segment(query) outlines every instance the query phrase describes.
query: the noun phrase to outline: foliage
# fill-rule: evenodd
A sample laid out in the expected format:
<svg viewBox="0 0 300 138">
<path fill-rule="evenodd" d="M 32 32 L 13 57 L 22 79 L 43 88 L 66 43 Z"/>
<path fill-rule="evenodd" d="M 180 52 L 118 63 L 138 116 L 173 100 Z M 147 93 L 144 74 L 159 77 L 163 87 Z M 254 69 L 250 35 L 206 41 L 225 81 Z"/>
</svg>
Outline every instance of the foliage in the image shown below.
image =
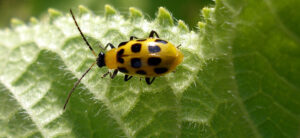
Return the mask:
<svg viewBox="0 0 300 138">
<path fill-rule="evenodd" d="M 32 17 L 30 25 L 26 25 L 21 21 L 16 19 L 12 21 L 12 29 L 0 31 L 0 82 L 0 137 L 174 137 L 299 137 L 300 124 L 299 111 L 300 64 L 299 55 L 300 50 L 299 41 L 300 29 L 298 25 L 299 17 L 294 10 L 300 2 L 291 0 L 282 2 L 234 0 L 218 0 L 215 8 L 205 8 L 201 11 L 205 21 L 199 23 L 197 32 L 190 31 L 183 21 L 174 22 L 169 12 L 164 8 L 160 8 L 155 20 L 147 21 L 141 11 L 134 8 L 129 8 L 129 18 L 125 17 L 110 6 L 106 5 L 104 17 L 95 15 L 89 10 L 81 6 L 76 14 L 78 22 L 89 41 L 99 53 L 99 44 L 104 45 L 111 41 L 115 46 L 120 42 L 128 40 L 131 35 L 145 38 L 152 29 L 158 31 L 162 38 L 176 44 L 181 44 L 181 50 L 185 56 L 184 62 L 178 67 L 176 72 L 159 78 L 150 87 L 137 77 L 127 82 L 123 82 L 123 74 L 119 74 L 114 80 L 99 77 L 107 70 L 94 68 L 83 80 L 81 84 L 72 97 L 66 111 L 62 110 L 67 93 L 72 87 L 74 83 L 92 63 L 95 59 L 81 38 L 69 14 L 63 14 L 53 9 L 49 10 L 49 20 L 38 20 Z"/>
</svg>

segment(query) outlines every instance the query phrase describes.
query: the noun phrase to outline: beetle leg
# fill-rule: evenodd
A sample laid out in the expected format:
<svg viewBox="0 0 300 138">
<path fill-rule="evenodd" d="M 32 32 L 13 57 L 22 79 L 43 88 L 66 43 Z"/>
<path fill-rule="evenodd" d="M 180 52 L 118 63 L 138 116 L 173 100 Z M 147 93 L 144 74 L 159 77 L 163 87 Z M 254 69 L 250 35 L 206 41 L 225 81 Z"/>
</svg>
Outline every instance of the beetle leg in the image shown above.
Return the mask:
<svg viewBox="0 0 300 138">
<path fill-rule="evenodd" d="M 112 44 L 110 43 L 109 43 L 105 46 L 104 50 L 105 48 L 106 50 L 109 45 L 111 48 L 112 49 L 116 47 Z"/>
<path fill-rule="evenodd" d="M 113 73 L 112 73 L 108 71 L 104 74 L 103 75 L 101 78 L 103 78 L 107 76 L 109 74 L 111 79 L 112 79 L 117 75 L 118 71 L 116 68 Z"/>
<path fill-rule="evenodd" d="M 134 76 L 125 75 L 124 80 L 125 81 L 131 80 L 130 79 Z"/>
<path fill-rule="evenodd" d="M 113 73 L 111 74 L 110 72 L 110 76 L 112 80 L 117 74 L 118 73 L 118 69 L 115 69 Z"/>
<path fill-rule="evenodd" d="M 109 47 L 112 49 L 116 47 L 112 44 L 110 43 L 109 43 L 103 48 L 99 43 L 99 47 L 104 50 L 108 49 L 106 48 Z"/>
<path fill-rule="evenodd" d="M 175 48 L 179 49 L 181 46 L 181 44 L 180 44 Z"/>
<path fill-rule="evenodd" d="M 130 40 L 138 39 L 138 38 L 134 36 L 130 36 Z"/>
<path fill-rule="evenodd" d="M 150 32 L 150 33 L 149 37 L 152 38 L 154 37 L 155 34 L 158 39 L 159 37 L 159 36 L 157 32 L 153 30 Z"/>
<path fill-rule="evenodd" d="M 103 74 L 101 78 L 103 78 L 107 76 L 107 75 L 111 73 L 108 71 L 107 72 Z"/>
<path fill-rule="evenodd" d="M 155 77 L 151 78 L 153 79 L 151 81 L 149 77 L 146 77 L 145 79 L 147 84 L 150 85 L 152 84 L 155 79 Z"/>
</svg>

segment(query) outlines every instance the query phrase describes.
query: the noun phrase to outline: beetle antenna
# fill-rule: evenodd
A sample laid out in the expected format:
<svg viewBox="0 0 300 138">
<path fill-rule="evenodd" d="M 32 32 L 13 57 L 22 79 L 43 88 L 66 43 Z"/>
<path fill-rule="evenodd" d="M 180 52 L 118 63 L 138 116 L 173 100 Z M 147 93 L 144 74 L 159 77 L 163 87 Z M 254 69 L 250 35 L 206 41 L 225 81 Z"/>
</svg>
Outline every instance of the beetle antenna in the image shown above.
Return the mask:
<svg viewBox="0 0 300 138">
<path fill-rule="evenodd" d="M 72 11 L 72 9 L 70 9 L 70 12 L 74 21 L 75 24 L 83 39 L 87 45 L 94 55 L 95 56 L 97 57 L 97 55 L 93 49 L 88 42 L 81 30 L 78 24 Z"/>
<path fill-rule="evenodd" d="M 77 81 L 74 85 L 70 92 L 69 93 L 63 108 L 65 110 L 66 109 L 66 105 L 67 105 L 72 94 L 83 78 L 91 69 L 96 63 L 95 61 L 86 71 L 81 77 L 81 78 L 77 80 Z"/>
</svg>

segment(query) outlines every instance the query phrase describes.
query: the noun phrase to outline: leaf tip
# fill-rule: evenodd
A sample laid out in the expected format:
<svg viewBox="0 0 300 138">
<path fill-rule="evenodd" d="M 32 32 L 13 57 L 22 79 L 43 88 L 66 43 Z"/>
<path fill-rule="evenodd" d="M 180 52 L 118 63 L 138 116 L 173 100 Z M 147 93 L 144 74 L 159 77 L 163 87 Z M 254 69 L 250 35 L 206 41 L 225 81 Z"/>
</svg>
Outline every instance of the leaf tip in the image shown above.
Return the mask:
<svg viewBox="0 0 300 138">
<path fill-rule="evenodd" d="M 51 19 L 54 19 L 63 15 L 62 14 L 60 11 L 50 8 L 48 9 L 48 13 Z"/>
<path fill-rule="evenodd" d="M 196 24 L 198 24 L 199 29 L 204 29 L 204 28 L 206 24 L 203 22 L 200 21 Z"/>
<path fill-rule="evenodd" d="M 86 7 L 82 5 L 79 5 L 78 8 L 81 15 L 83 14 L 90 13 L 91 13 L 91 10 Z"/>
<path fill-rule="evenodd" d="M 173 24 L 173 19 L 171 14 L 166 8 L 162 7 L 160 7 L 158 11 L 157 18 L 158 23 L 165 26 L 172 26 Z"/>
<path fill-rule="evenodd" d="M 129 9 L 130 19 L 133 20 L 138 20 L 143 18 L 144 17 L 143 13 L 139 10 L 133 7 L 130 7 Z"/>
<path fill-rule="evenodd" d="M 210 18 L 212 13 L 214 9 L 212 8 L 204 7 L 202 10 L 202 14 L 205 20 L 209 20 L 209 18 Z"/>
<path fill-rule="evenodd" d="M 30 23 L 33 24 L 38 24 L 38 19 L 34 17 L 30 17 Z"/>
<path fill-rule="evenodd" d="M 188 26 L 183 22 L 185 21 L 179 20 L 178 23 L 178 27 L 181 31 L 188 32 L 189 30 Z"/>
<path fill-rule="evenodd" d="M 16 18 L 12 18 L 11 21 L 11 26 L 14 27 L 20 26 L 26 24 L 21 20 Z"/>
<path fill-rule="evenodd" d="M 199 21 L 197 24 L 197 28 L 199 29 L 199 33 L 202 34 L 204 34 L 204 29 L 206 25 L 206 23 L 204 22 Z"/>
<path fill-rule="evenodd" d="M 117 14 L 117 10 L 112 7 L 111 5 L 106 4 L 105 7 L 105 18 L 109 18 Z"/>
</svg>

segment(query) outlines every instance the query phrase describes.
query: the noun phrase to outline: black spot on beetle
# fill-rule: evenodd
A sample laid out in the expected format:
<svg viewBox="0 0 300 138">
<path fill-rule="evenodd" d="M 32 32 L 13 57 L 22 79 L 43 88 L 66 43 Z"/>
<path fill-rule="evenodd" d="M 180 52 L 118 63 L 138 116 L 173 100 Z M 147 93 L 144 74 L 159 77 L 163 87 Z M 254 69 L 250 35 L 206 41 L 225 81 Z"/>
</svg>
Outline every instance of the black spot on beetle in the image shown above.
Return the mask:
<svg viewBox="0 0 300 138">
<path fill-rule="evenodd" d="M 156 53 L 161 51 L 160 47 L 158 46 L 148 46 L 148 49 L 150 53 Z"/>
<path fill-rule="evenodd" d="M 141 59 L 139 58 L 132 58 L 131 61 L 131 66 L 134 68 L 140 68 L 142 66 Z"/>
<path fill-rule="evenodd" d="M 166 68 L 155 68 L 154 71 L 155 73 L 160 74 L 167 72 L 169 70 Z"/>
<path fill-rule="evenodd" d="M 143 42 L 141 41 L 146 41 L 148 39 L 139 39 L 135 41 Z"/>
<path fill-rule="evenodd" d="M 137 44 L 133 44 L 131 47 L 131 51 L 135 53 L 140 52 L 141 48 L 141 44 L 139 43 L 135 43 Z"/>
<path fill-rule="evenodd" d="M 161 62 L 161 58 L 155 57 L 152 57 L 148 58 L 148 65 L 153 66 L 159 65 Z"/>
<path fill-rule="evenodd" d="M 122 67 L 118 67 L 118 70 L 123 73 L 128 73 L 128 70 L 127 69 Z"/>
<path fill-rule="evenodd" d="M 159 39 L 156 39 L 155 42 L 166 44 L 169 43 L 167 41 Z"/>
<path fill-rule="evenodd" d="M 139 70 L 137 71 L 136 72 L 136 73 L 142 75 L 146 75 L 146 72 L 143 70 Z"/>
<path fill-rule="evenodd" d="M 118 57 L 122 56 L 124 52 L 124 49 L 122 49 L 118 51 L 117 54 Z"/>
<path fill-rule="evenodd" d="M 129 42 L 127 40 L 126 42 L 122 42 L 117 46 L 120 47 L 125 45 Z"/>
<path fill-rule="evenodd" d="M 121 57 L 117 57 L 117 61 L 120 63 L 124 63 L 124 59 Z"/>
</svg>

